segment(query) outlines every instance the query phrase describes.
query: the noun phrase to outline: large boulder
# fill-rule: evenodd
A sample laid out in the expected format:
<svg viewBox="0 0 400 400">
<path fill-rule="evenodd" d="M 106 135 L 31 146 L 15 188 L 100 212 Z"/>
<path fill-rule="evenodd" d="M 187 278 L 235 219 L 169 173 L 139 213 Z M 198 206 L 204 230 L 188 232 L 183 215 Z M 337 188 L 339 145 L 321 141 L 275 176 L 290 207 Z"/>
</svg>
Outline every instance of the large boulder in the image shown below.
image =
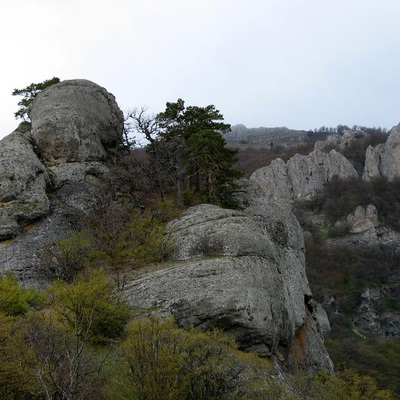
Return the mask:
<svg viewBox="0 0 400 400">
<path fill-rule="evenodd" d="M 298 154 L 290 158 L 286 163 L 281 159 L 273 160 L 270 165 L 259 169 L 254 172 L 250 178 L 254 182 L 260 185 L 266 193 L 267 199 L 271 201 L 286 202 L 309 200 L 313 199 L 321 193 L 324 185 L 328 182 L 335 176 L 342 178 L 357 177 L 358 175 L 352 164 L 339 152 L 332 150 L 328 153 L 325 153 L 320 150 L 315 150 L 307 156 Z"/>
<path fill-rule="evenodd" d="M 371 204 L 364 207 L 363 206 L 359 206 L 351 213 L 347 216 L 346 221 L 351 233 L 360 233 L 371 230 L 376 229 L 379 225 L 378 216 L 378 212 L 375 206 Z"/>
<path fill-rule="evenodd" d="M 366 152 L 365 166 L 362 178 L 366 181 L 382 176 L 391 181 L 396 178 L 400 177 L 400 124 L 392 128 L 392 129 L 386 142 L 373 147 L 369 146 Z"/>
<path fill-rule="evenodd" d="M 323 343 L 314 312 L 304 266 L 304 244 L 301 229 L 293 215 L 287 210 L 275 205 L 255 202 L 244 212 L 223 209 L 213 205 L 201 205 L 191 208 L 169 225 L 169 233 L 176 247 L 175 263 L 156 270 L 152 269 L 133 272 L 125 289 L 126 298 L 132 306 L 155 310 L 161 316 L 174 316 L 181 326 L 192 325 L 201 329 L 222 328 L 237 339 L 242 349 L 255 351 L 264 356 L 274 358 L 291 369 L 311 370 L 321 368 L 332 369 L 332 365 Z"/>
<path fill-rule="evenodd" d="M 0 240 L 10 239 L 20 234 L 23 228 L 34 221 L 46 215 L 49 211 L 50 204 L 46 192 L 46 187 L 49 182 L 49 177 L 46 169 L 34 151 L 30 134 L 21 124 L 17 130 L 0 141 Z"/>
<path fill-rule="evenodd" d="M 123 115 L 116 102 L 115 97 L 100 86 L 90 81 L 89 80 L 67 80 L 52 86 L 39 94 L 27 110 L 32 121 L 32 135 L 43 162 L 48 166 L 62 163 L 77 162 L 104 161 L 107 157 L 107 150 L 116 149 L 121 140 L 123 127 Z"/>
<path fill-rule="evenodd" d="M 112 196 L 111 173 L 104 163 L 109 153 L 120 143 L 123 117 L 114 97 L 103 88 L 92 82 L 84 80 L 63 81 L 48 88 L 36 97 L 29 110 L 32 124 L 24 123 L 14 132 L 1 141 L 0 152 L 0 242 L 0 271 L 11 270 L 16 277 L 25 283 L 40 285 L 46 280 L 42 273 L 46 263 L 45 257 L 50 257 L 56 242 L 68 236 L 72 231 L 80 228 L 85 215 L 104 207 Z"/>
</svg>

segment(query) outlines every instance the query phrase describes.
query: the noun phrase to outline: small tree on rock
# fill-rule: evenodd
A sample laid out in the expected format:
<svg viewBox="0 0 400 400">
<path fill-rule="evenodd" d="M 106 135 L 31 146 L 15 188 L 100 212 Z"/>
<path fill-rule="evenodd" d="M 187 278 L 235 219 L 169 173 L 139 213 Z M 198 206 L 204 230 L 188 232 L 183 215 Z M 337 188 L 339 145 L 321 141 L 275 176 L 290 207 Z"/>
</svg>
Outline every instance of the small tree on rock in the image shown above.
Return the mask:
<svg viewBox="0 0 400 400">
<path fill-rule="evenodd" d="M 22 89 L 15 89 L 12 93 L 13 96 L 23 96 L 23 99 L 17 104 L 21 108 L 14 114 L 16 119 L 20 118 L 27 121 L 27 109 L 37 95 L 39 93 L 48 87 L 60 82 L 60 79 L 57 77 L 53 77 L 52 79 L 46 80 L 40 83 L 32 83 L 26 87 Z"/>
</svg>

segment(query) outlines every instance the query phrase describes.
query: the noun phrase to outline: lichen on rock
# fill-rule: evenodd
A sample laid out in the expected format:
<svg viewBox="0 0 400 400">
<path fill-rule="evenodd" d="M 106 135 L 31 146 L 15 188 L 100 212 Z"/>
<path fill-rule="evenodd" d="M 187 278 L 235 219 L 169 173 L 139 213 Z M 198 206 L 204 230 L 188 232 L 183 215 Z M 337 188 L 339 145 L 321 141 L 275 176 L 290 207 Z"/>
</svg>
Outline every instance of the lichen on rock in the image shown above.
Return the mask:
<svg viewBox="0 0 400 400">
<path fill-rule="evenodd" d="M 121 140 L 123 127 L 123 115 L 116 102 L 114 96 L 98 85 L 88 80 L 67 80 L 48 88 L 37 96 L 28 109 L 28 113 L 32 121 L 32 136 L 44 163 L 48 166 L 65 163 L 74 162 L 105 161 L 107 157 L 107 150 L 116 149 Z"/>
<path fill-rule="evenodd" d="M 304 263 L 304 246 L 302 232 L 295 218 L 287 209 L 283 210 L 276 204 L 263 204 L 260 200 L 243 211 L 227 210 L 219 207 L 205 204 L 190 208 L 178 219 L 170 223 L 169 230 L 177 249 L 175 256 L 176 263 L 165 268 L 136 275 L 130 280 L 125 289 L 126 300 L 134 307 L 155 309 L 160 316 L 174 316 L 181 326 L 193 325 L 201 329 L 220 328 L 234 336 L 244 350 L 255 351 L 262 356 L 274 358 L 289 368 L 308 370 L 323 368 L 332 369 L 332 364 L 324 347 L 322 338 L 315 315 L 307 302 L 312 298 L 306 277 Z M 199 238 L 207 238 L 211 244 L 218 239 L 220 245 L 220 254 L 202 254 L 191 251 L 197 247 Z M 304 325 L 310 328 L 304 333 L 307 337 L 304 347 L 300 350 L 302 356 L 294 363 L 287 363 L 296 341 L 296 335 L 304 331 Z M 279 239 L 277 244 L 273 238 L 278 227 L 284 230 L 284 240 Z"/>
</svg>

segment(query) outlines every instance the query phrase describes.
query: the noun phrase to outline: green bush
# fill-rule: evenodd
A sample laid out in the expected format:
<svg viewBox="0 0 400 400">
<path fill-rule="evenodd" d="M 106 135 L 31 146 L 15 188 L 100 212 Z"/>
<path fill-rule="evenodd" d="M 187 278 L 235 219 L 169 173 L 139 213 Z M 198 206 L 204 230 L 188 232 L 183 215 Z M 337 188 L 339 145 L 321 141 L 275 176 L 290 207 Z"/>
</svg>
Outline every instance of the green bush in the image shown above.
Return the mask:
<svg viewBox="0 0 400 400">
<path fill-rule="evenodd" d="M 155 400 L 166 398 L 179 400 L 190 399 L 203 400 L 222 399 L 251 399 L 262 398 L 287 399 L 282 386 L 273 381 L 269 375 L 271 368 L 268 362 L 250 354 L 238 352 L 234 341 L 219 331 L 203 332 L 193 329 L 183 330 L 171 320 L 163 322 L 153 317 L 131 322 L 127 328 L 127 335 L 121 346 L 122 359 L 111 375 L 105 390 L 105 398 Z"/>
<path fill-rule="evenodd" d="M 33 287 L 25 288 L 16 281 L 12 274 L 8 273 L 3 276 L 0 276 L 0 311 L 9 316 L 14 316 L 24 314 L 31 308 L 39 308 L 43 306 L 44 300 L 43 296 Z"/>
<path fill-rule="evenodd" d="M 72 282 L 74 277 L 77 273 L 86 269 L 103 267 L 112 269 L 129 268 L 136 268 L 148 263 L 166 261 L 172 253 L 174 249 L 171 235 L 166 232 L 166 222 L 177 215 L 177 210 L 166 200 L 150 210 L 143 210 L 136 208 L 129 209 L 114 203 L 87 219 L 86 226 L 83 230 L 72 233 L 70 237 L 57 242 L 54 251 L 48 253 L 41 272 L 49 279 L 62 279 L 68 282 Z"/>
<path fill-rule="evenodd" d="M 7 316 L 0 312 L 0 398 L 3 400 L 13 400 L 17 399 L 26 400 L 35 398 L 32 393 L 36 393 L 40 391 L 40 387 L 29 372 L 27 366 L 31 364 L 34 358 L 34 354 L 25 346 L 23 341 L 24 331 L 16 318 Z"/>
<path fill-rule="evenodd" d="M 344 218 L 349 214 L 355 210 L 357 206 L 365 206 L 372 203 L 377 209 L 379 220 L 384 223 L 397 230 L 400 229 L 400 221 L 399 217 L 400 211 L 400 179 L 395 179 L 389 182 L 385 177 L 376 178 L 369 182 L 362 181 L 358 178 L 349 178 L 345 179 L 334 177 L 324 186 L 323 195 L 317 199 L 303 204 L 302 207 L 313 211 L 324 212 L 328 221 L 332 223 Z"/>
<path fill-rule="evenodd" d="M 69 238 L 57 241 L 56 245 L 55 254 L 56 264 L 53 268 L 53 276 L 71 282 L 75 273 L 83 270 L 89 263 L 89 257 L 92 250 L 92 244 L 90 236 L 87 231 L 80 231 L 76 232 L 73 232 Z"/>
<path fill-rule="evenodd" d="M 400 391 L 400 343 L 396 341 L 378 338 L 369 338 L 365 340 L 346 338 L 326 339 L 325 344 L 333 361 L 337 366 L 344 365 L 348 368 L 357 370 L 359 374 L 371 376 L 376 380 L 381 389 L 387 388 L 392 390 L 398 395 Z"/>
<path fill-rule="evenodd" d="M 310 396 L 310 400 L 393 400 L 393 393 L 389 390 L 379 390 L 375 380 L 369 376 L 362 376 L 355 371 L 350 369 L 346 369 L 338 372 L 335 376 L 330 375 L 324 371 L 322 371 L 315 375 L 312 384 Z"/>
<path fill-rule="evenodd" d="M 81 336 L 83 340 L 88 340 L 94 343 L 103 343 L 110 339 L 114 339 L 121 336 L 129 316 L 129 308 L 127 304 L 121 301 L 120 296 L 114 293 L 111 285 L 105 274 L 104 270 L 93 270 L 86 274 L 82 274 L 77 277 L 72 285 L 60 280 L 56 281 L 46 289 L 46 293 L 51 301 L 52 307 L 62 322 L 66 324 L 75 334 Z"/>
</svg>

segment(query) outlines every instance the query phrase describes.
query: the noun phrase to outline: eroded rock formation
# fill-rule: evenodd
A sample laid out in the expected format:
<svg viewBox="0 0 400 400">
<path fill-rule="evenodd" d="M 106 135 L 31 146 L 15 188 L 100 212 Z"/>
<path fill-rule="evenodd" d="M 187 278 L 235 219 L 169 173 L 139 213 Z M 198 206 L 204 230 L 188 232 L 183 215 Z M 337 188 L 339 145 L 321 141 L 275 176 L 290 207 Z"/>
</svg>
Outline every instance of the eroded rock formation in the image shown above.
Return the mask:
<svg viewBox="0 0 400 400">
<path fill-rule="evenodd" d="M 31 129 L 27 123 L 22 123 L 17 130 L 0 141 L 0 240 L 14 239 L 0 244 L 0 260 L 1 270 L 12 270 L 17 277 L 25 282 L 38 283 L 37 270 L 43 267 L 41 255 L 59 239 L 66 237 L 70 231 L 79 227 L 82 215 L 104 206 L 110 194 L 108 185 L 110 178 L 109 170 L 103 162 L 113 150 L 122 137 L 122 113 L 119 109 L 114 97 L 103 88 L 92 82 L 84 80 L 70 80 L 54 85 L 38 95 L 32 104 L 29 111 L 32 120 Z"/>
<path fill-rule="evenodd" d="M 396 178 L 400 177 L 400 124 L 392 129 L 386 142 L 373 147 L 371 146 L 367 149 L 366 154 L 365 166 L 362 178 L 367 181 L 382 176 L 391 181 Z"/>
<path fill-rule="evenodd" d="M 259 169 L 254 172 L 250 179 L 260 185 L 265 192 L 268 200 L 282 202 L 289 202 L 307 200 L 314 198 L 321 193 L 325 184 L 335 176 L 344 178 L 349 177 L 357 177 L 358 175 L 352 164 L 339 152 L 332 150 L 328 153 L 325 153 L 320 150 L 315 150 L 307 156 L 298 154 L 290 158 L 286 163 L 281 159 L 273 160 L 270 165 Z"/>
<path fill-rule="evenodd" d="M 312 296 L 309 288 L 304 265 L 304 243 L 301 229 L 291 212 L 261 200 L 252 204 L 243 212 L 223 209 L 212 205 L 201 205 L 188 209 L 182 217 L 170 224 L 169 229 L 176 246 L 175 264 L 155 271 L 142 271 L 131 280 L 126 289 L 126 296 L 131 306 L 156 309 L 160 315 L 173 315 L 181 326 L 193 325 L 202 329 L 218 327 L 233 335 L 239 342 L 243 349 L 255 351 L 264 356 L 273 357 L 293 369 L 309 370 L 323 368 L 332 369 L 332 364 L 324 347 L 322 337 L 311 300 Z"/>
<path fill-rule="evenodd" d="M 27 225 L 33 221 L 48 214 L 50 205 L 46 192 L 46 187 L 49 182 L 49 177 L 48 172 L 35 153 L 30 132 L 23 129 L 23 124 L 18 129 L 11 134 L 0 141 L 0 240 L 11 238 L 17 236 L 21 231 L 22 227 Z"/>
<path fill-rule="evenodd" d="M 123 115 L 116 102 L 114 96 L 98 85 L 88 80 L 68 80 L 52 86 L 37 96 L 28 111 L 32 124 L 31 134 L 43 161 L 48 166 L 73 162 L 105 161 L 107 156 L 107 150 L 115 149 L 120 142 L 123 120 Z"/>
</svg>

